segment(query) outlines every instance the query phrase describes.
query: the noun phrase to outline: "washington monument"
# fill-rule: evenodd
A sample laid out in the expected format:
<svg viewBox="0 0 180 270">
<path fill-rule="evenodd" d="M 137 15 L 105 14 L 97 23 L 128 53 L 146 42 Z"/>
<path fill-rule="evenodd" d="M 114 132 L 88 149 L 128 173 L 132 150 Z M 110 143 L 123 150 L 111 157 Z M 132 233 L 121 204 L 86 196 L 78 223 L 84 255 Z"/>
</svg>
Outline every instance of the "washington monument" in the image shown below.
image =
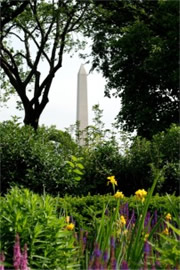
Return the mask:
<svg viewBox="0 0 180 270">
<path fill-rule="evenodd" d="M 77 91 L 77 119 L 76 119 L 79 124 L 79 130 L 82 131 L 88 126 L 88 106 L 87 87 L 87 74 L 83 64 L 80 67 L 78 74 Z M 80 144 L 83 144 L 82 141 L 83 140 L 80 140 Z M 86 135 L 82 136 L 83 137 Z"/>
</svg>

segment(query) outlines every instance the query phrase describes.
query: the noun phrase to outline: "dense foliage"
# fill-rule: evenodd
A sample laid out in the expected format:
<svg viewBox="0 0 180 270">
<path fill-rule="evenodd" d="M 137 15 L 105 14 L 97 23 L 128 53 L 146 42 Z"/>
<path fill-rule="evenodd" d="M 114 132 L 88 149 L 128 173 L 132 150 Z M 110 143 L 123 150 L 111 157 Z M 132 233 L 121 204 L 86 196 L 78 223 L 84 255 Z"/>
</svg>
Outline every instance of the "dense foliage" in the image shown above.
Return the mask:
<svg viewBox="0 0 180 270">
<path fill-rule="evenodd" d="M 74 247 L 74 243 L 75 239 L 71 232 L 66 229 L 66 225 L 65 217 L 61 216 L 57 217 L 56 204 L 56 200 L 48 195 L 39 196 L 35 194 L 27 189 L 19 189 L 15 186 L 5 197 L 1 198 L 1 206 L 0 233 L 1 237 L 0 242 L 0 249 L 5 251 L 6 262 L 10 262 L 8 266 L 12 269 L 13 245 L 16 234 L 19 234 L 21 241 L 21 246 L 28 245 L 28 258 L 32 269 L 57 269 L 57 267 L 64 270 L 67 266 L 71 267 L 76 264 L 77 251 Z"/>
<path fill-rule="evenodd" d="M 2 0 L 1 3 L 1 29 L 11 21 L 17 17 L 18 15 L 22 13 L 29 3 L 29 0 L 23 1 L 24 2 L 18 0 L 14 1 L 8 0 Z"/>
<path fill-rule="evenodd" d="M 45 127 L 39 128 L 37 132 L 36 132 L 29 126 L 20 127 L 17 123 L 9 122 L 0 123 L 1 137 L 1 148 L 0 152 L 1 158 L 1 192 L 5 192 L 11 186 L 15 184 L 21 186 L 27 187 L 36 192 L 42 193 L 44 188 L 51 194 L 58 193 L 62 195 L 66 193 L 70 193 L 75 191 L 79 178 L 77 179 L 82 173 L 83 166 L 78 161 L 78 157 L 74 157 L 74 161 L 72 158 L 73 153 L 78 154 L 77 145 L 72 140 L 69 134 L 65 132 L 59 131 L 52 127 L 53 128 L 46 129 Z"/>
<path fill-rule="evenodd" d="M 178 57 L 179 55 L 178 46 L 179 1 L 163 1 L 159 0 L 151 1 L 144 1 L 136 0 L 124 1 L 118 0 L 116 1 L 98 1 L 96 11 L 97 14 L 92 23 L 93 30 L 88 34 L 92 40 L 92 53 L 93 61 L 92 68 L 96 68 L 103 72 L 103 76 L 106 78 L 107 84 L 105 93 L 108 97 L 112 91 L 118 97 L 120 97 L 121 109 L 117 117 L 125 130 L 130 131 L 137 130 L 138 135 L 148 138 L 170 126 L 173 123 L 178 123 L 179 117 L 178 96 L 179 78 Z"/>
<path fill-rule="evenodd" d="M 162 194 L 175 192 L 178 196 L 179 192 L 179 181 L 180 177 L 179 172 L 179 153 L 180 133 L 180 129 L 177 125 L 173 125 L 165 131 L 153 136 L 152 140 L 150 141 L 144 138 L 140 137 L 135 138 L 134 142 L 126 155 L 124 161 L 124 167 L 120 170 L 116 174 L 120 181 L 120 185 L 121 189 L 127 191 L 127 194 L 129 194 L 128 189 L 134 192 L 137 188 L 148 188 L 152 185 L 154 174 L 155 173 L 152 169 L 152 164 L 157 168 L 163 172 L 162 177 L 157 184 L 156 191 Z"/>
<path fill-rule="evenodd" d="M 123 154 L 121 151 L 121 147 L 114 136 L 109 136 L 105 137 L 105 131 L 91 128 L 91 132 L 90 137 L 94 138 L 88 141 L 88 145 L 81 147 L 76 144 L 67 132 L 59 131 L 52 127 L 48 128 L 42 127 L 36 132 L 30 127 L 20 127 L 17 123 L 9 122 L 0 123 L 1 133 L 1 147 L 0 151 L 1 157 L 1 190 L 4 194 L 8 188 L 13 185 L 17 185 L 27 187 L 36 192 L 42 193 L 44 187 L 50 194 L 59 194 L 63 196 L 66 194 L 76 195 L 97 194 L 105 194 L 111 192 L 110 188 L 107 184 L 107 177 L 111 175 L 115 175 L 118 182 L 118 188 L 124 192 L 127 196 L 134 193 L 139 188 L 144 188 L 148 189 L 152 184 L 154 176 L 156 173 L 152 168 L 163 173 L 157 184 L 156 191 L 161 194 L 172 193 L 178 194 L 179 180 L 179 146 L 180 128 L 174 125 L 169 129 L 154 136 L 151 141 L 144 138 L 138 137 L 134 138 L 131 144 Z"/>
<path fill-rule="evenodd" d="M 139 188 L 144 188 L 148 189 L 152 184 L 155 172 L 153 169 L 153 165 L 157 170 L 162 171 L 162 176 L 156 187 L 156 191 L 163 195 L 167 192 L 171 193 L 175 192 L 177 195 L 179 192 L 179 159 L 180 127 L 173 125 L 165 131 L 153 136 L 151 141 L 141 137 L 135 137 L 132 141 L 131 146 L 127 148 L 124 154 L 120 152 L 121 146 L 117 144 L 114 138 L 100 141 L 94 147 L 86 149 L 84 161 L 85 172 L 81 183 L 84 187 L 83 190 L 92 194 L 105 194 L 110 190 L 106 183 L 108 175 L 115 175 L 118 181 L 118 188 L 124 192 L 127 196 L 133 193 Z"/>
</svg>

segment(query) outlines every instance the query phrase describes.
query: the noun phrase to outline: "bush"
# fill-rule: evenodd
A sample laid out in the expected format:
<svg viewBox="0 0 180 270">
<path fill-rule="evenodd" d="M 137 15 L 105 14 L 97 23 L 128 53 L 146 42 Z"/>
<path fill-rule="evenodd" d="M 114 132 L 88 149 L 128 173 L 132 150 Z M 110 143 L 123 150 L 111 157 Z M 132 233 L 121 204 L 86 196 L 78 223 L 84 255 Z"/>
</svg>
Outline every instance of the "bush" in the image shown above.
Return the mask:
<svg viewBox="0 0 180 270">
<path fill-rule="evenodd" d="M 157 190 L 163 194 L 167 193 L 165 192 L 179 194 L 179 183 L 180 175 L 179 164 L 179 160 L 180 132 L 180 127 L 174 124 L 168 129 L 164 132 L 162 132 L 154 136 L 152 142 L 152 160 L 154 164 L 158 164 L 160 169 L 164 170 L 164 180 L 161 184 L 160 182 Z"/>
<path fill-rule="evenodd" d="M 117 168 L 121 169 L 121 163 L 122 159 L 121 155 L 117 146 L 113 141 L 109 140 L 110 141 L 107 141 L 96 144 L 96 145 L 97 146 L 88 148 L 84 153 L 84 175 L 80 184 L 81 185 L 83 190 L 83 194 L 88 194 L 88 192 L 92 194 L 105 194 L 111 191 L 111 189 L 107 184 L 107 177 L 117 171 Z"/>
<path fill-rule="evenodd" d="M 81 174 L 82 169 L 78 167 L 78 172 L 76 167 L 78 163 L 73 164 L 75 170 L 72 170 L 68 162 L 71 161 L 73 153 L 78 154 L 78 147 L 72 140 L 69 134 L 65 132 L 59 131 L 52 127 L 48 129 L 44 127 L 39 128 L 36 133 L 30 126 L 25 126 L 21 127 L 16 123 L 9 121 L 0 124 L 1 136 L 1 147 L 0 151 L 1 159 L 1 192 L 5 193 L 9 187 L 15 184 L 21 186 L 27 187 L 36 192 L 41 193 L 43 192 L 43 187 L 46 186 L 46 191 L 52 194 L 59 194 L 63 195 L 68 192 L 74 194 L 78 183 L 76 178 L 77 174 Z"/>
<path fill-rule="evenodd" d="M 70 269 L 74 269 L 73 267 L 77 261 L 77 251 L 74 247 L 75 239 L 72 232 L 67 230 L 66 227 L 65 217 L 61 215 L 57 216 L 56 199 L 54 199 L 48 195 L 39 196 L 26 189 L 21 189 L 14 187 L 5 197 L 1 197 L 1 206 L 0 233 L 1 237 L 0 241 L 1 245 L 0 249 L 4 251 L 5 256 L 10 268 L 12 268 L 13 246 L 16 233 L 20 236 L 22 248 L 26 243 L 28 248 L 28 258 L 29 266 L 33 269 L 66 269 L 66 267 L 70 267 Z"/>
<path fill-rule="evenodd" d="M 151 186 L 154 178 L 152 170 L 152 165 L 158 169 L 163 171 L 164 177 L 160 179 L 155 190 L 161 194 L 172 193 L 179 194 L 179 181 L 180 177 L 179 164 L 179 154 L 180 132 L 180 128 L 176 125 L 172 125 L 169 129 L 154 136 L 151 141 L 141 137 L 136 137 L 132 145 L 124 157 L 119 170 L 114 172 L 114 173 L 119 180 L 121 184 L 121 190 L 125 192 L 128 196 L 129 195 L 139 188 L 143 188 L 147 189 Z"/>
</svg>

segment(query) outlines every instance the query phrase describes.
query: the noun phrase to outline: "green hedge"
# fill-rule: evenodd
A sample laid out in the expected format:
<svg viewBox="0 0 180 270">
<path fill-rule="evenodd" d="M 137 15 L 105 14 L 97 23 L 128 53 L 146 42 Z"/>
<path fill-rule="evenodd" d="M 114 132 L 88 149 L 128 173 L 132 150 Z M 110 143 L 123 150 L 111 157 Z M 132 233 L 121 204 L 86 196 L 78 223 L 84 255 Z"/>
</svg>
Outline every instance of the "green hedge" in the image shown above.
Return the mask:
<svg viewBox="0 0 180 270">
<path fill-rule="evenodd" d="M 59 209 L 65 209 L 67 215 L 72 216 L 76 223 L 77 227 L 85 229 L 91 229 L 93 225 L 93 221 L 95 217 L 101 217 L 103 208 L 107 206 L 109 211 L 113 211 L 117 204 L 117 199 L 110 195 L 95 195 L 93 196 L 89 195 L 84 197 L 76 197 L 66 196 L 63 198 L 59 198 Z M 149 208 L 149 211 L 153 214 L 156 209 L 159 215 L 163 215 L 168 212 L 170 212 L 170 205 L 169 200 L 167 196 L 159 196 L 157 193 L 151 200 Z M 143 207 L 143 204 L 137 201 L 134 196 L 126 197 L 121 200 L 121 206 L 127 203 L 131 212 L 133 208 L 136 211 L 137 204 Z M 170 195 L 171 200 L 177 208 L 177 211 L 179 211 L 180 205 L 180 195 L 179 197 L 172 195 Z"/>
</svg>

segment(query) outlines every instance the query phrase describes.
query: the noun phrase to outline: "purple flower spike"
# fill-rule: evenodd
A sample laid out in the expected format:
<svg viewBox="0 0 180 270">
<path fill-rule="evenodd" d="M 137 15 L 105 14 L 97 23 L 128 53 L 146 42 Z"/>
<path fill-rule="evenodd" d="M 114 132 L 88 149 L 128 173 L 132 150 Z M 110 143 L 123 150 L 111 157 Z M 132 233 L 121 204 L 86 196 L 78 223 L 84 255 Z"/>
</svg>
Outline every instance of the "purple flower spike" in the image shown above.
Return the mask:
<svg viewBox="0 0 180 270">
<path fill-rule="evenodd" d="M 111 247 L 115 248 L 115 238 L 112 236 L 110 240 L 110 243 Z"/>
<path fill-rule="evenodd" d="M 24 247 L 24 251 L 23 254 L 21 258 L 21 270 L 28 270 L 28 265 L 27 267 L 28 263 L 27 249 L 27 245 L 25 243 Z"/>
<path fill-rule="evenodd" d="M 124 260 L 123 262 L 122 260 L 121 268 L 119 269 L 124 270 L 129 270 L 128 265 L 128 263 Z"/>
<path fill-rule="evenodd" d="M 135 213 L 134 208 L 132 212 L 131 219 L 130 218 L 131 222 L 130 220 L 131 224 L 135 224 L 136 222 Z"/>
<path fill-rule="evenodd" d="M 109 214 L 109 210 L 107 208 L 105 211 L 105 215 L 108 216 Z"/>
<path fill-rule="evenodd" d="M 13 261 L 13 265 L 15 269 L 16 270 L 18 270 L 20 268 L 21 262 L 21 256 L 20 245 L 20 241 L 19 236 L 17 233 L 15 239 L 14 252 Z"/>
<path fill-rule="evenodd" d="M 160 261 L 158 260 L 156 260 L 155 265 L 160 267 Z"/>
<path fill-rule="evenodd" d="M 0 263 L 3 263 L 5 261 L 5 257 L 3 252 L 1 252 L 0 255 Z M 0 265 L 0 270 L 4 270 L 4 265 Z"/>
<path fill-rule="evenodd" d="M 154 214 L 152 221 L 152 226 L 153 228 L 156 224 L 158 220 L 157 209 L 156 211 L 155 209 Z"/>
<path fill-rule="evenodd" d="M 116 270 L 116 260 L 117 259 L 113 258 L 111 260 L 111 270 Z"/>
<path fill-rule="evenodd" d="M 144 253 L 149 254 L 150 252 L 150 246 L 148 242 L 146 241 L 144 245 Z"/>
<path fill-rule="evenodd" d="M 125 216 L 127 224 L 129 221 L 129 207 L 127 202 L 125 205 L 124 217 Z"/>
<path fill-rule="evenodd" d="M 150 220 L 150 212 L 148 211 L 145 218 L 144 225 L 145 227 L 149 225 L 148 224 Z"/>
<path fill-rule="evenodd" d="M 100 257 L 101 255 L 101 251 L 100 251 L 98 243 L 96 243 L 94 251 L 94 256 L 96 257 Z"/>
<path fill-rule="evenodd" d="M 108 261 L 108 251 L 106 250 L 103 255 L 103 259 L 105 263 L 106 262 Z"/>
<path fill-rule="evenodd" d="M 99 248 L 99 244 L 97 243 L 95 244 L 94 255 L 94 262 L 93 266 L 94 268 L 92 269 L 100 269 L 101 264 L 100 260 L 101 254 L 101 252 Z"/>
<path fill-rule="evenodd" d="M 87 241 L 87 237 L 85 235 L 83 238 L 83 244 L 86 245 Z"/>
</svg>

